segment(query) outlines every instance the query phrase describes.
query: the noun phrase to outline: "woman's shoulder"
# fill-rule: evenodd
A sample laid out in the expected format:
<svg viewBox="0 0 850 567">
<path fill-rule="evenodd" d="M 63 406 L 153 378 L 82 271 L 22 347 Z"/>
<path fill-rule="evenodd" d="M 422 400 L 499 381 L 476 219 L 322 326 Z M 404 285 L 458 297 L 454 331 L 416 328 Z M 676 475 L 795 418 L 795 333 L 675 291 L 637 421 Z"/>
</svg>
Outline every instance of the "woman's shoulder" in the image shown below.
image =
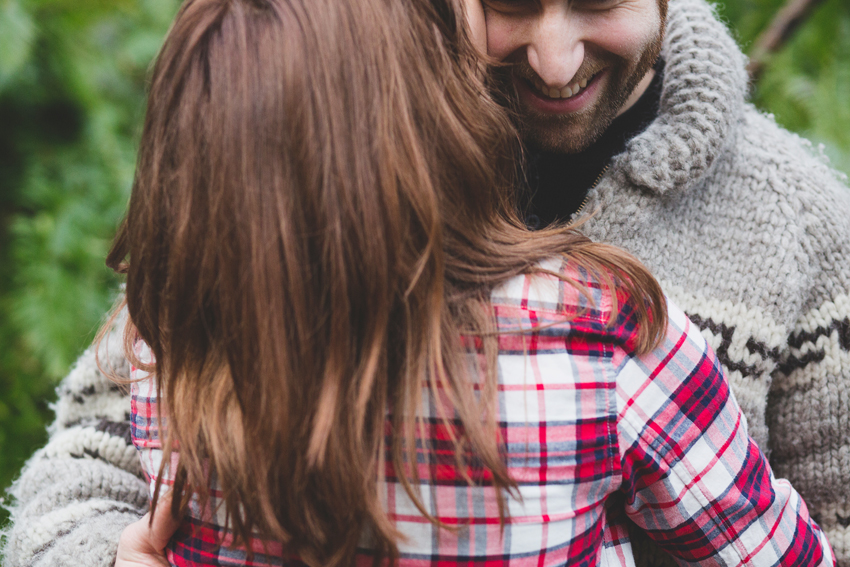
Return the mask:
<svg viewBox="0 0 850 567">
<path fill-rule="evenodd" d="M 566 315 L 573 317 L 579 314 L 589 319 L 607 320 L 614 307 L 611 291 L 601 282 L 597 276 L 577 266 L 565 258 L 553 257 L 539 263 L 527 273 L 513 277 L 494 289 L 491 295 L 492 305 L 499 307 L 511 307 L 524 310 Z"/>
<path fill-rule="evenodd" d="M 698 326 L 692 322 L 682 310 L 668 299 L 667 304 L 667 319 L 664 333 L 659 342 L 651 351 L 640 354 L 626 352 L 617 360 L 618 374 L 618 383 L 624 391 L 643 392 L 652 383 L 652 391 L 677 392 L 689 392 L 684 396 L 698 398 L 701 391 L 711 391 L 721 398 L 729 394 L 728 385 L 715 353 L 702 335 Z"/>
<path fill-rule="evenodd" d="M 533 327 L 548 329 L 551 334 L 559 329 L 571 334 L 578 333 L 621 347 L 624 356 L 632 356 L 638 330 L 637 303 L 641 299 L 631 297 L 613 274 L 594 274 L 563 258 L 551 258 L 539 264 L 529 273 L 516 276 L 493 290 L 491 300 L 501 328 L 509 320 L 525 320 Z M 666 329 L 655 352 L 656 356 L 682 342 L 681 347 L 692 355 L 704 352 L 707 347 L 698 327 L 692 324 L 685 313 L 665 296 L 667 308 Z"/>
<path fill-rule="evenodd" d="M 582 335 L 589 341 L 601 341 L 615 345 L 619 343 L 628 351 L 636 336 L 637 328 L 634 322 L 632 301 L 623 288 L 616 283 L 616 277 L 603 282 L 605 275 L 595 274 L 564 258 L 552 258 L 538 264 L 528 273 L 514 277 L 492 291 L 491 300 L 500 329 L 512 331 L 542 329 L 548 334 Z M 524 322 L 521 329 L 516 327 L 517 321 Z"/>
</svg>

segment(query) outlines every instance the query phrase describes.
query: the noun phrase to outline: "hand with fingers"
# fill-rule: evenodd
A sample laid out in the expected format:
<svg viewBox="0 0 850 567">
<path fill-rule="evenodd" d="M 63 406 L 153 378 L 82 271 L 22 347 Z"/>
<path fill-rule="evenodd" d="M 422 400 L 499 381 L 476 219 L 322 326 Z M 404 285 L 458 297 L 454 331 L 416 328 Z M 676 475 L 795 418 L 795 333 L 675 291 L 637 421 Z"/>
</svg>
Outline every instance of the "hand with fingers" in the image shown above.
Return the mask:
<svg viewBox="0 0 850 567">
<path fill-rule="evenodd" d="M 150 511 L 139 520 L 127 526 L 122 533 L 119 542 L 115 567 L 169 567 L 164 548 L 179 526 L 180 522 L 171 515 L 171 497 L 163 496 L 157 505 L 152 522 Z"/>
</svg>

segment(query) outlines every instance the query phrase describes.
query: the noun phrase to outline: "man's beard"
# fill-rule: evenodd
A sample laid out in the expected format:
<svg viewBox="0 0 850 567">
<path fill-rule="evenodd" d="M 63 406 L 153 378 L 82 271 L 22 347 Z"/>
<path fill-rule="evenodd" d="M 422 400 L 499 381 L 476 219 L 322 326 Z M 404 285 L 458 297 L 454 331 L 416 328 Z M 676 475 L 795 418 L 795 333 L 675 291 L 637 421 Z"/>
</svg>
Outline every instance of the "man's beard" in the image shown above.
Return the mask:
<svg viewBox="0 0 850 567">
<path fill-rule="evenodd" d="M 521 102 L 513 80 L 524 81 L 535 78 L 536 74 L 526 61 L 497 69 L 495 79 L 502 96 L 499 96 L 513 112 L 516 124 L 526 144 L 548 152 L 573 154 L 581 152 L 597 141 L 610 126 L 637 86 L 653 66 L 660 54 L 664 31 L 660 31 L 643 51 L 637 61 L 630 61 L 607 52 L 597 56 L 588 53 L 581 67 L 574 76 L 580 79 L 591 77 L 597 70 L 606 69 L 609 74 L 602 91 L 592 105 L 574 113 L 561 115 L 545 114 L 533 109 Z"/>
</svg>

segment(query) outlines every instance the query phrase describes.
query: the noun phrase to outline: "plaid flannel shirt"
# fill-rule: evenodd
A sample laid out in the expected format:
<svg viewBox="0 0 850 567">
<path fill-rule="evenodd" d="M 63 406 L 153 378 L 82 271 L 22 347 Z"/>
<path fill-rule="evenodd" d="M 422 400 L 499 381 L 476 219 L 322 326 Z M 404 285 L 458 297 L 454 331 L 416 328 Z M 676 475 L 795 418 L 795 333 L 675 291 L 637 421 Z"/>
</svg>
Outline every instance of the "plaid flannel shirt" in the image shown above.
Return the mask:
<svg viewBox="0 0 850 567">
<path fill-rule="evenodd" d="M 401 565 L 634 566 L 626 523 L 630 518 L 683 565 L 835 565 L 835 559 L 823 532 L 811 518 L 805 504 L 788 482 L 774 478 L 763 454 L 747 435 L 746 424 L 717 360 L 698 330 L 679 309 L 670 304 L 667 333 L 659 347 L 644 356 L 634 355 L 635 318 L 627 298 L 622 298 L 615 324 L 607 325 L 613 300 L 590 279 L 556 262 L 547 266 L 588 282 L 591 299 L 549 274 L 513 278 L 491 295 L 499 329 L 498 405 L 508 471 L 519 487 L 520 499 L 508 498 L 509 519 L 501 531 L 495 490 L 486 481 L 486 472 L 472 470 L 472 485 L 456 469 L 452 449 L 443 450 L 450 439 L 426 389 L 424 409 L 428 439 L 420 444 L 421 496 L 430 513 L 458 530 L 436 529 L 414 507 L 390 465 L 381 486 L 388 513 L 408 539 L 399 543 Z M 220 494 L 214 487 L 206 510 L 195 503 L 166 551 L 171 565 L 299 565 L 277 542 L 254 540 L 254 559 L 247 563 L 245 550 L 233 546 L 231 534 L 225 532 Z M 134 441 L 153 490 L 162 457 L 160 422 L 153 379 L 133 368 L 132 408 Z M 366 543 L 357 558 L 359 566 L 372 562 Z M 177 457 L 175 453 L 162 481 L 167 487 Z"/>
</svg>

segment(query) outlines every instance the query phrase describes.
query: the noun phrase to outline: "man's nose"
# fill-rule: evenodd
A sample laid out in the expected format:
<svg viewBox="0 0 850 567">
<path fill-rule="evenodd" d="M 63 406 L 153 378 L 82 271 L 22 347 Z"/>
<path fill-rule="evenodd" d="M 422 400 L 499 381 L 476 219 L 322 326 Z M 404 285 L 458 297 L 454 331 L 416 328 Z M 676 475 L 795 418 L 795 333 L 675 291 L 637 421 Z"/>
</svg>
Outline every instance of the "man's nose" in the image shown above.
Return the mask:
<svg viewBox="0 0 850 567">
<path fill-rule="evenodd" d="M 570 83 L 584 60 L 585 51 L 581 33 L 581 25 L 571 17 L 568 10 L 560 10 L 542 15 L 532 31 L 529 43 L 526 48 L 528 63 L 548 87 L 561 88 Z"/>
</svg>

